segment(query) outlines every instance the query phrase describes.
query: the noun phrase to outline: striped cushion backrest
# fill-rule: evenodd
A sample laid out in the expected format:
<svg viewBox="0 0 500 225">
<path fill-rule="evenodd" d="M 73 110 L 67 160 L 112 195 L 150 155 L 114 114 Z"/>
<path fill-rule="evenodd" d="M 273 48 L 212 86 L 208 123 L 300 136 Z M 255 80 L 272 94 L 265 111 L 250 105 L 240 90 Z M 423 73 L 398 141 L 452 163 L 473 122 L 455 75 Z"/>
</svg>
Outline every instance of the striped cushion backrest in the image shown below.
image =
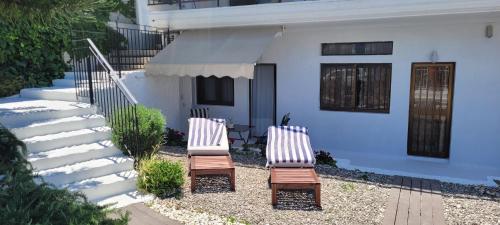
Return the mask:
<svg viewBox="0 0 500 225">
<path fill-rule="evenodd" d="M 315 157 L 311 146 L 307 128 L 296 126 L 272 126 L 268 128 L 268 138 L 266 152 L 267 161 L 269 166 L 279 163 L 297 163 L 315 165 Z"/>
<path fill-rule="evenodd" d="M 207 108 L 193 108 L 192 110 L 191 108 L 190 117 L 193 118 L 209 118 L 209 109 Z"/>
<path fill-rule="evenodd" d="M 193 147 L 204 146 L 211 146 L 220 145 L 221 141 L 223 137 L 223 129 L 225 129 L 225 119 L 217 119 L 209 118 L 211 119 L 201 118 L 189 118 L 189 128 L 188 145 Z"/>
</svg>

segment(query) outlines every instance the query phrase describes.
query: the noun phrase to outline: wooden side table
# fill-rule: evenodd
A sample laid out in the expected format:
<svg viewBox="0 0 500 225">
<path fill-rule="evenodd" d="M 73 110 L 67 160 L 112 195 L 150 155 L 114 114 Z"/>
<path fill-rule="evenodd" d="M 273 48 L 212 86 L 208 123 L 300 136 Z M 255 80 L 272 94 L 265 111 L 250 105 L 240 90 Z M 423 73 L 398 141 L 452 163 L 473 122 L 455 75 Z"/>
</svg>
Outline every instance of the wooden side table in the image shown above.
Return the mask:
<svg viewBox="0 0 500 225">
<path fill-rule="evenodd" d="M 315 192 L 315 202 L 318 207 L 321 207 L 321 194 L 320 181 L 313 168 L 271 168 L 271 176 L 272 198 L 272 204 L 277 206 L 277 190 L 282 189 L 313 189 Z"/>
<path fill-rule="evenodd" d="M 194 192 L 196 188 L 196 176 L 201 175 L 228 175 L 230 178 L 231 186 L 231 190 L 235 192 L 235 169 L 234 164 L 230 156 L 226 155 L 227 156 L 191 156 L 190 161 L 191 187 L 191 191 Z"/>
</svg>

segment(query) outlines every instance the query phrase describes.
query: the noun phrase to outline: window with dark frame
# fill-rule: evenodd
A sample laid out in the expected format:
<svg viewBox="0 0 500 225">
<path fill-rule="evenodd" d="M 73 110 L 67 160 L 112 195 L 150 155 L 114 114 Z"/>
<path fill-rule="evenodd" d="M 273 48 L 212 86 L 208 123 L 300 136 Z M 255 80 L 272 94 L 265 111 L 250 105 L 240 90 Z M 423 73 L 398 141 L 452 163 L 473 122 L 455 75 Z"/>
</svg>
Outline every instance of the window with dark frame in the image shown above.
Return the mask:
<svg viewBox="0 0 500 225">
<path fill-rule="evenodd" d="M 370 112 L 389 113 L 390 107 L 391 76 L 392 70 L 392 64 L 388 63 L 370 63 L 366 64 L 321 64 L 320 93 L 320 110 L 345 111 Z"/>
<path fill-rule="evenodd" d="M 199 76 L 196 79 L 196 84 L 197 104 L 210 105 L 217 105 L 234 106 L 234 80 L 229 77 L 216 78 L 218 77 L 212 76 L 207 78 Z"/>
<path fill-rule="evenodd" d="M 393 55 L 393 41 L 388 41 L 386 42 L 364 42 L 342 43 L 322 43 L 322 56 L 347 55 Z"/>
</svg>

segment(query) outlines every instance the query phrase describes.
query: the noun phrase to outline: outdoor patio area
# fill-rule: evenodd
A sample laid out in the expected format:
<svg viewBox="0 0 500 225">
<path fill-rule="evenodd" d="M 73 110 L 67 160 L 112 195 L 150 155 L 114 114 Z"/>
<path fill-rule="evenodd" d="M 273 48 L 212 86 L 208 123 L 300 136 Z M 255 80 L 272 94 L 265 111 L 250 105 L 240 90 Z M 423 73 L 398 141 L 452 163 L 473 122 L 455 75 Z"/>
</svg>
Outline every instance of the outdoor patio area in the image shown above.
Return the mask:
<svg viewBox="0 0 500 225">
<path fill-rule="evenodd" d="M 197 180 L 198 186 L 192 194 L 190 188 L 190 182 L 186 182 L 180 194 L 175 197 L 161 199 L 157 198 L 145 204 L 154 210 L 170 218 L 188 224 L 340 224 L 385 224 L 388 220 L 384 219 L 387 210 L 398 210 L 389 207 L 392 184 L 396 177 L 334 168 L 324 165 L 317 165 L 316 169 L 321 181 L 322 208 L 315 207 L 313 192 L 288 191 L 284 192 L 278 191 L 278 204 L 275 208 L 271 204 L 271 190 L 268 185 L 269 172 L 265 167 L 266 160 L 257 153 L 250 151 L 230 151 L 236 167 L 236 192 L 231 191 L 229 178 L 217 176 L 202 177 Z M 499 188 L 488 188 L 480 186 L 468 186 L 445 183 L 441 183 L 442 200 L 443 204 L 442 211 L 446 224 L 500 224 L 499 195 Z M 181 161 L 184 165 L 187 160 L 185 149 L 181 147 L 165 147 L 160 154 L 162 158 L 173 161 Z M 411 224 L 406 218 L 405 222 L 396 224 Z M 395 224 L 394 219 L 388 224 Z M 403 193 L 400 198 L 404 198 Z"/>
</svg>

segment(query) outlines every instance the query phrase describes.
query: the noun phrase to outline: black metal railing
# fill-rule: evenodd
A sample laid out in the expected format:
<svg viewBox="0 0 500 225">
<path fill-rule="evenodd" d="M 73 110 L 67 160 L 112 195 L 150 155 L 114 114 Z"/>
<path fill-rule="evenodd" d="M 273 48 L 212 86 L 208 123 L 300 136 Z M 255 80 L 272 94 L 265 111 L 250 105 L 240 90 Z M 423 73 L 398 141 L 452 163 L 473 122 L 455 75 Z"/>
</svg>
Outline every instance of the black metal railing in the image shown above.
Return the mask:
<svg viewBox="0 0 500 225">
<path fill-rule="evenodd" d="M 182 9 L 208 8 L 218 7 L 239 6 L 260 4 L 277 3 L 287 2 L 304 1 L 311 1 L 309 0 L 148 0 L 148 5 L 152 6 L 157 5 L 168 5 L 172 6 L 169 10 Z"/>
<path fill-rule="evenodd" d="M 173 35 L 168 28 L 166 29 L 161 29 L 147 26 L 129 27 L 120 27 L 117 22 L 116 27 L 107 27 L 104 29 L 99 31 L 73 30 L 73 39 L 80 40 L 90 37 L 101 50 L 111 66 L 116 69 L 120 78 L 123 71 L 128 71 L 132 70 L 143 69 L 145 64 L 153 57 L 167 46 L 173 39 Z"/>
<path fill-rule="evenodd" d="M 79 40 L 73 40 L 74 46 L 72 54 L 73 68 L 75 76 L 75 82 L 76 94 L 79 101 L 88 102 L 95 107 L 105 117 L 108 124 L 114 129 L 119 129 L 119 133 L 123 134 L 120 139 L 123 146 L 118 146 L 124 150 L 128 151 L 130 155 L 137 159 L 141 157 L 139 149 L 140 141 L 138 136 L 139 128 L 137 113 L 137 101 L 119 78 L 116 72 L 96 46 L 91 39 L 81 39 Z"/>
</svg>

